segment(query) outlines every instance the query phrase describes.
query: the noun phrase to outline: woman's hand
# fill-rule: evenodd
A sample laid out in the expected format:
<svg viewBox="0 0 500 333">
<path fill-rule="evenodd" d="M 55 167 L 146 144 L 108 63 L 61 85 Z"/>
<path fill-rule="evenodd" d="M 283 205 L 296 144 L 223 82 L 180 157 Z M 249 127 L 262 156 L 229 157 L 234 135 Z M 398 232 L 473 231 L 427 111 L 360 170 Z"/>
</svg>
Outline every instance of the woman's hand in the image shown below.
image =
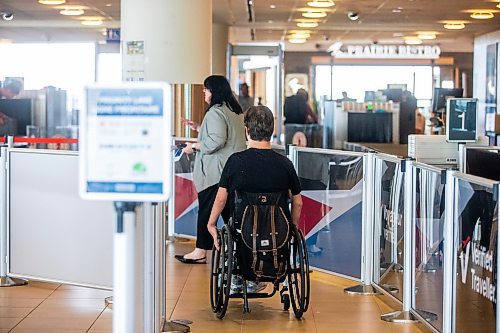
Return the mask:
<svg viewBox="0 0 500 333">
<path fill-rule="evenodd" d="M 189 126 L 192 130 L 197 131 L 199 131 L 200 127 L 200 123 L 199 125 L 197 122 L 187 119 L 181 117 L 181 121 L 184 125 Z"/>
<path fill-rule="evenodd" d="M 183 148 L 183 152 L 186 154 L 190 154 L 194 153 L 194 152 L 199 150 L 199 145 L 198 143 L 190 142 L 185 142 L 185 147 Z"/>
<path fill-rule="evenodd" d="M 219 250 L 218 234 L 216 225 L 214 224 L 210 224 L 210 222 L 207 226 L 208 230 L 213 238 L 214 242 L 214 245 L 217 250 Z"/>
</svg>

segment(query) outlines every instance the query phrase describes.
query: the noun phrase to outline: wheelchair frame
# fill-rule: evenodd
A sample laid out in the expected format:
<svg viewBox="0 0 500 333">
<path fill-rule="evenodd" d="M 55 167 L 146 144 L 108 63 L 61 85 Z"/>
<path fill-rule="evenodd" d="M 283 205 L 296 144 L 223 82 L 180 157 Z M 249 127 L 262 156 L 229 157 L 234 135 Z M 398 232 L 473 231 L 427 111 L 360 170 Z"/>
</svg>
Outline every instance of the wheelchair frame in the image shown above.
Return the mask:
<svg viewBox="0 0 500 333">
<path fill-rule="evenodd" d="M 219 247 L 220 250 L 213 248 L 211 260 L 210 289 L 210 298 L 211 306 L 213 311 L 219 319 L 223 319 L 226 313 L 230 298 L 243 298 L 243 313 L 250 312 L 248 299 L 255 298 L 266 298 L 273 297 L 279 289 L 281 284 L 287 279 L 288 285 L 283 284 L 280 293 L 280 298 L 284 310 L 288 311 L 291 305 L 296 318 L 300 319 L 309 306 L 310 292 L 309 264 L 306 243 L 302 233 L 295 224 L 290 224 L 290 235 L 287 243 L 290 253 L 290 257 L 286 264 L 286 273 L 283 278 L 274 282 L 272 293 L 259 292 L 253 293 L 247 293 L 246 281 L 243 277 L 243 287 L 241 293 L 234 294 L 230 294 L 231 283 L 233 274 L 241 275 L 239 269 L 238 261 L 235 252 L 237 241 L 242 241 L 233 226 L 232 218 L 229 225 L 225 225 L 218 231 Z"/>
</svg>

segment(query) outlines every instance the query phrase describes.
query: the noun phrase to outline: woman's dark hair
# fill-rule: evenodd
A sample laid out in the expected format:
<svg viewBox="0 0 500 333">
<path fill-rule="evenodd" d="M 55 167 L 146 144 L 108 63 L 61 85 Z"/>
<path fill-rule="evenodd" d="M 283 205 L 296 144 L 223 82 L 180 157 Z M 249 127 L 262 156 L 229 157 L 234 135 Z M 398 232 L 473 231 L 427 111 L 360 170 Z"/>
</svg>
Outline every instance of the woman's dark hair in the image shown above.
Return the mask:
<svg viewBox="0 0 500 333">
<path fill-rule="evenodd" d="M 210 91 L 212 95 L 210 104 L 207 110 L 216 105 L 221 105 L 225 102 L 231 111 L 237 114 L 242 114 L 243 110 L 236 99 L 232 91 L 229 83 L 224 76 L 217 75 L 213 75 L 206 78 L 204 82 L 204 87 Z"/>
<path fill-rule="evenodd" d="M 274 130 L 274 115 L 268 107 L 264 106 L 252 106 L 247 109 L 244 115 L 244 124 L 248 129 L 249 135 L 252 140 L 259 141 L 270 141 Z"/>
</svg>

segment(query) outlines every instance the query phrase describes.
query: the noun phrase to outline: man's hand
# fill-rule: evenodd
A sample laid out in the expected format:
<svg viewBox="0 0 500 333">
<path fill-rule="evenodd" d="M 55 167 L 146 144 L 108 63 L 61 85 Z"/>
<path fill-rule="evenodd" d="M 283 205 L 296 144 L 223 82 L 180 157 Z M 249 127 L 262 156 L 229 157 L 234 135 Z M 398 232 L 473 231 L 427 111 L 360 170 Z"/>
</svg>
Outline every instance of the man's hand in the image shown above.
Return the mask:
<svg viewBox="0 0 500 333">
<path fill-rule="evenodd" d="M 214 245 L 217 250 L 219 250 L 218 233 L 217 228 L 215 224 L 208 224 L 207 226 L 208 230 L 213 238 L 214 241 Z"/>
</svg>

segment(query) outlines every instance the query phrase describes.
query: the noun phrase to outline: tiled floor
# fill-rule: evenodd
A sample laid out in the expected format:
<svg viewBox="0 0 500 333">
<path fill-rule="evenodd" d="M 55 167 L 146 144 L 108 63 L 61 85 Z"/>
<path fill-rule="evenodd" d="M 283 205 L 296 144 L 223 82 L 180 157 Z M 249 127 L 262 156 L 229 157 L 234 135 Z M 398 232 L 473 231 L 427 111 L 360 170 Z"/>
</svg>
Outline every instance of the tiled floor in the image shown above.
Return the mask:
<svg viewBox="0 0 500 333">
<path fill-rule="evenodd" d="M 179 263 L 173 259 L 173 254 L 187 252 L 193 245 L 188 242 L 178 242 L 168 245 L 167 264 L 167 313 L 171 318 L 192 320 L 191 332 L 260 332 L 314 332 L 343 333 L 368 332 L 372 333 L 383 332 L 395 333 L 399 332 L 414 333 L 425 332 L 420 325 L 389 324 L 380 320 L 380 315 L 394 310 L 379 297 L 346 295 L 343 288 L 356 284 L 350 281 L 337 278 L 318 272 L 311 273 L 312 291 L 310 308 L 302 320 L 296 320 L 291 312 L 282 312 L 279 297 L 261 300 L 250 300 L 251 313 L 243 315 L 240 300 L 231 300 L 226 318 L 222 321 L 217 319 L 211 311 L 208 298 L 209 280 L 209 265 L 187 265 Z M 111 292 L 63 285 L 37 282 L 30 282 L 28 286 L 0 288 L 0 333 L 12 332 L 17 333 L 99 333 L 111 332 L 112 322 L 112 309 L 105 306 L 104 298 L 111 295 Z"/>
</svg>

